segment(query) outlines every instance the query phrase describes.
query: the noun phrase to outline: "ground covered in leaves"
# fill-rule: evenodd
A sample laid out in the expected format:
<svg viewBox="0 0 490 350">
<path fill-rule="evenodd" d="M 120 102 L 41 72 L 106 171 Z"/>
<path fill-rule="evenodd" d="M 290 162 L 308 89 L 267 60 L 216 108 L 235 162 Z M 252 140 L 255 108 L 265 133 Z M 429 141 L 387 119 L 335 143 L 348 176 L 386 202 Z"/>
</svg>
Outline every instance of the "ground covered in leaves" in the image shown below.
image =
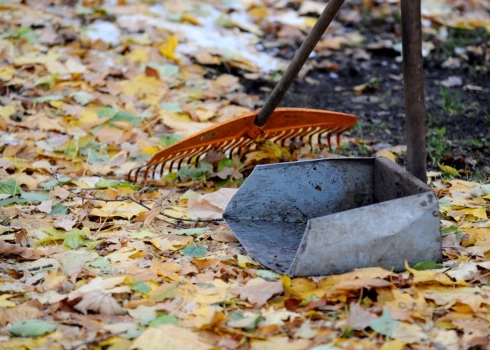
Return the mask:
<svg viewBox="0 0 490 350">
<path fill-rule="evenodd" d="M 452 177 L 464 173 L 465 177 L 484 169 L 477 159 L 466 163 L 474 167 L 444 163 L 445 132 L 441 131 L 431 153 L 445 174 L 432 172 L 431 183 L 439 199 L 444 262 L 424 262 L 397 273 L 376 267 L 333 276 L 293 279 L 271 272 L 249 257 L 220 217 L 224 207 L 255 163 L 337 155 L 339 150 L 313 150 L 295 143 L 284 149 L 267 143 L 240 159 L 211 154 L 197 167 L 187 166 L 145 186 L 124 181 L 129 170 L 146 162 L 152 155 L 177 140 L 213 124 L 259 107 L 264 94 L 287 64 L 285 60 L 311 27 L 324 4 L 308 1 L 88 1 L 25 1 L 0 2 L 0 132 L 0 340 L 2 349 L 215 349 L 484 349 L 489 346 L 490 326 L 490 221 L 487 215 L 490 202 L 490 185 Z M 301 77 L 300 84 L 312 90 L 323 71 L 333 80 L 346 73 L 335 61 L 343 56 L 370 62 L 372 52 L 398 52 L 399 35 L 393 1 L 351 2 L 325 36 Z M 443 35 L 463 27 L 486 37 L 490 24 L 486 1 L 424 1 L 424 23 L 426 35 Z M 448 69 L 485 69 L 486 43 L 470 43 L 447 51 L 440 64 Z M 344 139 L 344 154 L 369 147 L 396 161 L 403 160 L 403 138 L 392 138 L 388 146 L 373 132 L 374 143 L 366 143 L 357 129 Z M 374 108 L 368 102 L 380 84 L 370 78 L 342 96 L 356 95 L 351 105 L 364 112 Z M 487 90 L 487 86 L 460 82 L 456 77 L 444 79 L 443 88 L 475 95 Z M 380 18 L 387 23 L 393 23 L 385 29 L 388 37 L 367 35 L 366 25 Z M 473 107 L 444 98 L 441 108 L 453 111 L 452 118 Z M 472 146 L 485 153 L 482 138 L 475 139 Z M 399 71 L 391 79 L 400 82 Z"/>
</svg>

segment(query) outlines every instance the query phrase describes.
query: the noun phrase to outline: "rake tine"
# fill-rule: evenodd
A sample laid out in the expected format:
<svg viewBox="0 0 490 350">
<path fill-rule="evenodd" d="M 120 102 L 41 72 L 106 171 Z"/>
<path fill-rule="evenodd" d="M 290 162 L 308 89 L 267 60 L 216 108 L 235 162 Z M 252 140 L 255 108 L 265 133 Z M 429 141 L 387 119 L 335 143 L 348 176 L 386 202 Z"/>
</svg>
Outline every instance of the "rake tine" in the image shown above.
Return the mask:
<svg viewBox="0 0 490 350">
<path fill-rule="evenodd" d="M 150 169 L 150 168 L 151 167 L 147 166 L 143 176 L 144 181 L 145 185 L 148 178 L 148 173 Z"/>
<path fill-rule="evenodd" d="M 160 178 L 163 178 L 164 169 L 165 167 L 166 161 L 165 161 L 161 163 Z"/>
</svg>

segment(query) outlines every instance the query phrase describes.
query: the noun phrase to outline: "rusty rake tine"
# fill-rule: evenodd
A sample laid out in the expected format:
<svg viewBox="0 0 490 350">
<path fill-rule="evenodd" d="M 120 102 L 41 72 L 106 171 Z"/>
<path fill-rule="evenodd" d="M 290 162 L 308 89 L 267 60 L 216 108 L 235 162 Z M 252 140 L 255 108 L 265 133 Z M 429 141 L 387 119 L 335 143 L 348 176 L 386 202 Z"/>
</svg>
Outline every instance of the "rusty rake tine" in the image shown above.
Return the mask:
<svg viewBox="0 0 490 350">
<path fill-rule="evenodd" d="M 231 145 L 222 151 L 224 152 L 226 156 L 226 152 L 231 149 L 231 151 L 227 158 L 229 158 L 231 159 L 233 155 L 233 151 L 238 148 L 244 143 L 244 139 L 243 138 L 239 139 L 237 143 Z"/>
<path fill-rule="evenodd" d="M 282 136 L 286 133 L 286 130 L 284 130 L 282 131 L 270 139 L 275 143 L 279 141 Z"/>
<path fill-rule="evenodd" d="M 175 159 L 175 161 L 178 161 L 177 166 L 177 170 L 180 170 L 181 168 L 182 163 L 188 156 L 188 151 L 184 151 L 186 152 L 183 152 L 180 156 Z"/>
<path fill-rule="evenodd" d="M 165 170 L 165 164 L 168 162 L 166 161 L 165 161 L 161 163 L 160 176 L 160 178 L 163 178 L 164 168 Z"/>
<path fill-rule="evenodd" d="M 221 152 L 226 156 L 226 153 L 229 149 L 234 147 L 238 142 L 239 141 L 235 140 L 234 140 L 229 144 L 225 143 L 219 147 Z"/>
<path fill-rule="evenodd" d="M 133 181 L 131 179 L 132 174 L 135 170 L 136 169 L 131 169 L 128 174 L 127 177 L 127 181 L 129 182 Z"/>
<path fill-rule="evenodd" d="M 307 143 L 309 143 L 311 147 L 312 151 L 313 149 L 313 139 L 318 133 L 321 129 L 321 127 L 316 127 L 314 130 L 307 135 Z"/>
<path fill-rule="evenodd" d="M 290 133 L 286 133 L 279 138 L 276 142 L 280 142 L 281 146 L 284 147 L 284 144 L 287 139 L 289 139 L 292 134 L 294 134 L 295 130 L 293 129 L 288 132 Z"/>
<path fill-rule="evenodd" d="M 187 157 L 182 157 L 184 158 L 181 158 L 177 166 L 178 169 L 180 170 L 182 163 L 186 158 Z"/>
<path fill-rule="evenodd" d="M 234 146 L 229 155 L 229 158 L 232 159 L 235 152 L 236 151 L 238 155 L 241 148 L 242 149 L 243 146 L 248 140 L 244 138 L 241 138 L 238 143 Z"/>
<path fill-rule="evenodd" d="M 155 177 L 155 172 L 158 165 L 158 163 L 150 166 L 149 165 L 149 169 L 152 169 L 151 173 L 151 177 L 154 181 Z"/>
<path fill-rule="evenodd" d="M 195 163 L 197 165 L 199 161 L 199 157 L 203 155 L 203 152 L 204 146 L 202 146 L 199 148 L 194 150 L 196 151 L 192 152 L 192 157 L 190 159 L 189 157 L 188 165 L 189 165 L 193 157 L 197 155 Z"/>
<path fill-rule="evenodd" d="M 144 182 L 145 185 L 148 177 L 148 172 L 150 168 L 147 166 L 143 176 Z"/>
</svg>

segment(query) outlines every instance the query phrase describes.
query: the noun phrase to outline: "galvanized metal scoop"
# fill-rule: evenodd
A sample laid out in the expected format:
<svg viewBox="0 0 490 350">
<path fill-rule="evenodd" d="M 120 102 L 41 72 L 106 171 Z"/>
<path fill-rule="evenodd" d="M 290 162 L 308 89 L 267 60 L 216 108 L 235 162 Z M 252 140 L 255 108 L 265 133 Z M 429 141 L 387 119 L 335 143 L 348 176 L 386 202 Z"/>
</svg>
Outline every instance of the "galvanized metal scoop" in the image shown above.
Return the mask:
<svg viewBox="0 0 490 350">
<path fill-rule="evenodd" d="M 440 261 L 442 256 L 437 197 L 430 187 L 387 158 L 354 158 L 326 159 L 257 166 L 227 206 L 223 217 L 241 243 L 252 257 L 273 270 L 293 276 L 327 275 L 346 272 L 356 268 L 379 266 L 389 269 L 402 270 L 406 259 L 410 265 L 422 261 Z"/>
</svg>

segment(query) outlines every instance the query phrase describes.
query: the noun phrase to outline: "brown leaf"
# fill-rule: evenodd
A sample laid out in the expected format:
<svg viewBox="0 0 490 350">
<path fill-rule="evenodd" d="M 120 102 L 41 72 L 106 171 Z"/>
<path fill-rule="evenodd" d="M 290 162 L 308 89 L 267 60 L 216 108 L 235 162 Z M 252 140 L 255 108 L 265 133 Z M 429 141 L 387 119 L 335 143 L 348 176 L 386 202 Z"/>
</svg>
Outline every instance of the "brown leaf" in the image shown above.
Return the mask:
<svg viewBox="0 0 490 350">
<path fill-rule="evenodd" d="M 26 259 L 34 260 L 35 259 L 39 258 L 40 256 L 39 252 L 32 248 L 30 248 L 22 247 L 16 244 L 12 244 L 2 241 L 0 241 L 0 255 L 4 254 L 8 254 L 19 255 Z"/>
<path fill-rule="evenodd" d="M 231 292 L 240 296 L 241 299 L 249 301 L 257 306 L 261 306 L 265 304 L 273 296 L 279 294 L 283 292 L 283 284 L 280 280 L 273 282 L 268 282 L 261 278 L 255 278 L 248 281 L 246 285 L 238 287 L 231 289 Z"/>
<path fill-rule="evenodd" d="M 74 227 L 77 222 L 77 220 L 76 219 L 72 219 L 65 217 L 60 217 L 53 222 L 53 226 L 56 228 L 60 228 L 65 230 L 66 231 L 70 231 Z"/>
<path fill-rule="evenodd" d="M 165 324 L 155 327 L 149 328 L 138 337 L 133 343 L 131 349 L 148 350 L 172 350 L 176 349 L 183 350 L 191 350 L 200 349 L 205 350 L 213 348 L 201 340 L 197 333 L 191 331 L 191 330 L 183 328 L 170 324 Z"/>
<path fill-rule="evenodd" d="M 90 311 L 96 312 L 101 314 L 110 315 L 122 315 L 126 314 L 126 310 L 120 306 L 116 300 L 109 294 L 99 291 L 94 290 L 89 292 L 84 295 L 82 301 L 79 302 L 74 308 L 82 313 L 86 314 Z"/>
<path fill-rule="evenodd" d="M 377 316 L 366 310 L 357 303 L 351 303 L 349 307 L 349 323 L 351 327 L 355 330 L 359 331 L 363 330 L 369 326 L 372 320 L 376 319 Z"/>
</svg>

